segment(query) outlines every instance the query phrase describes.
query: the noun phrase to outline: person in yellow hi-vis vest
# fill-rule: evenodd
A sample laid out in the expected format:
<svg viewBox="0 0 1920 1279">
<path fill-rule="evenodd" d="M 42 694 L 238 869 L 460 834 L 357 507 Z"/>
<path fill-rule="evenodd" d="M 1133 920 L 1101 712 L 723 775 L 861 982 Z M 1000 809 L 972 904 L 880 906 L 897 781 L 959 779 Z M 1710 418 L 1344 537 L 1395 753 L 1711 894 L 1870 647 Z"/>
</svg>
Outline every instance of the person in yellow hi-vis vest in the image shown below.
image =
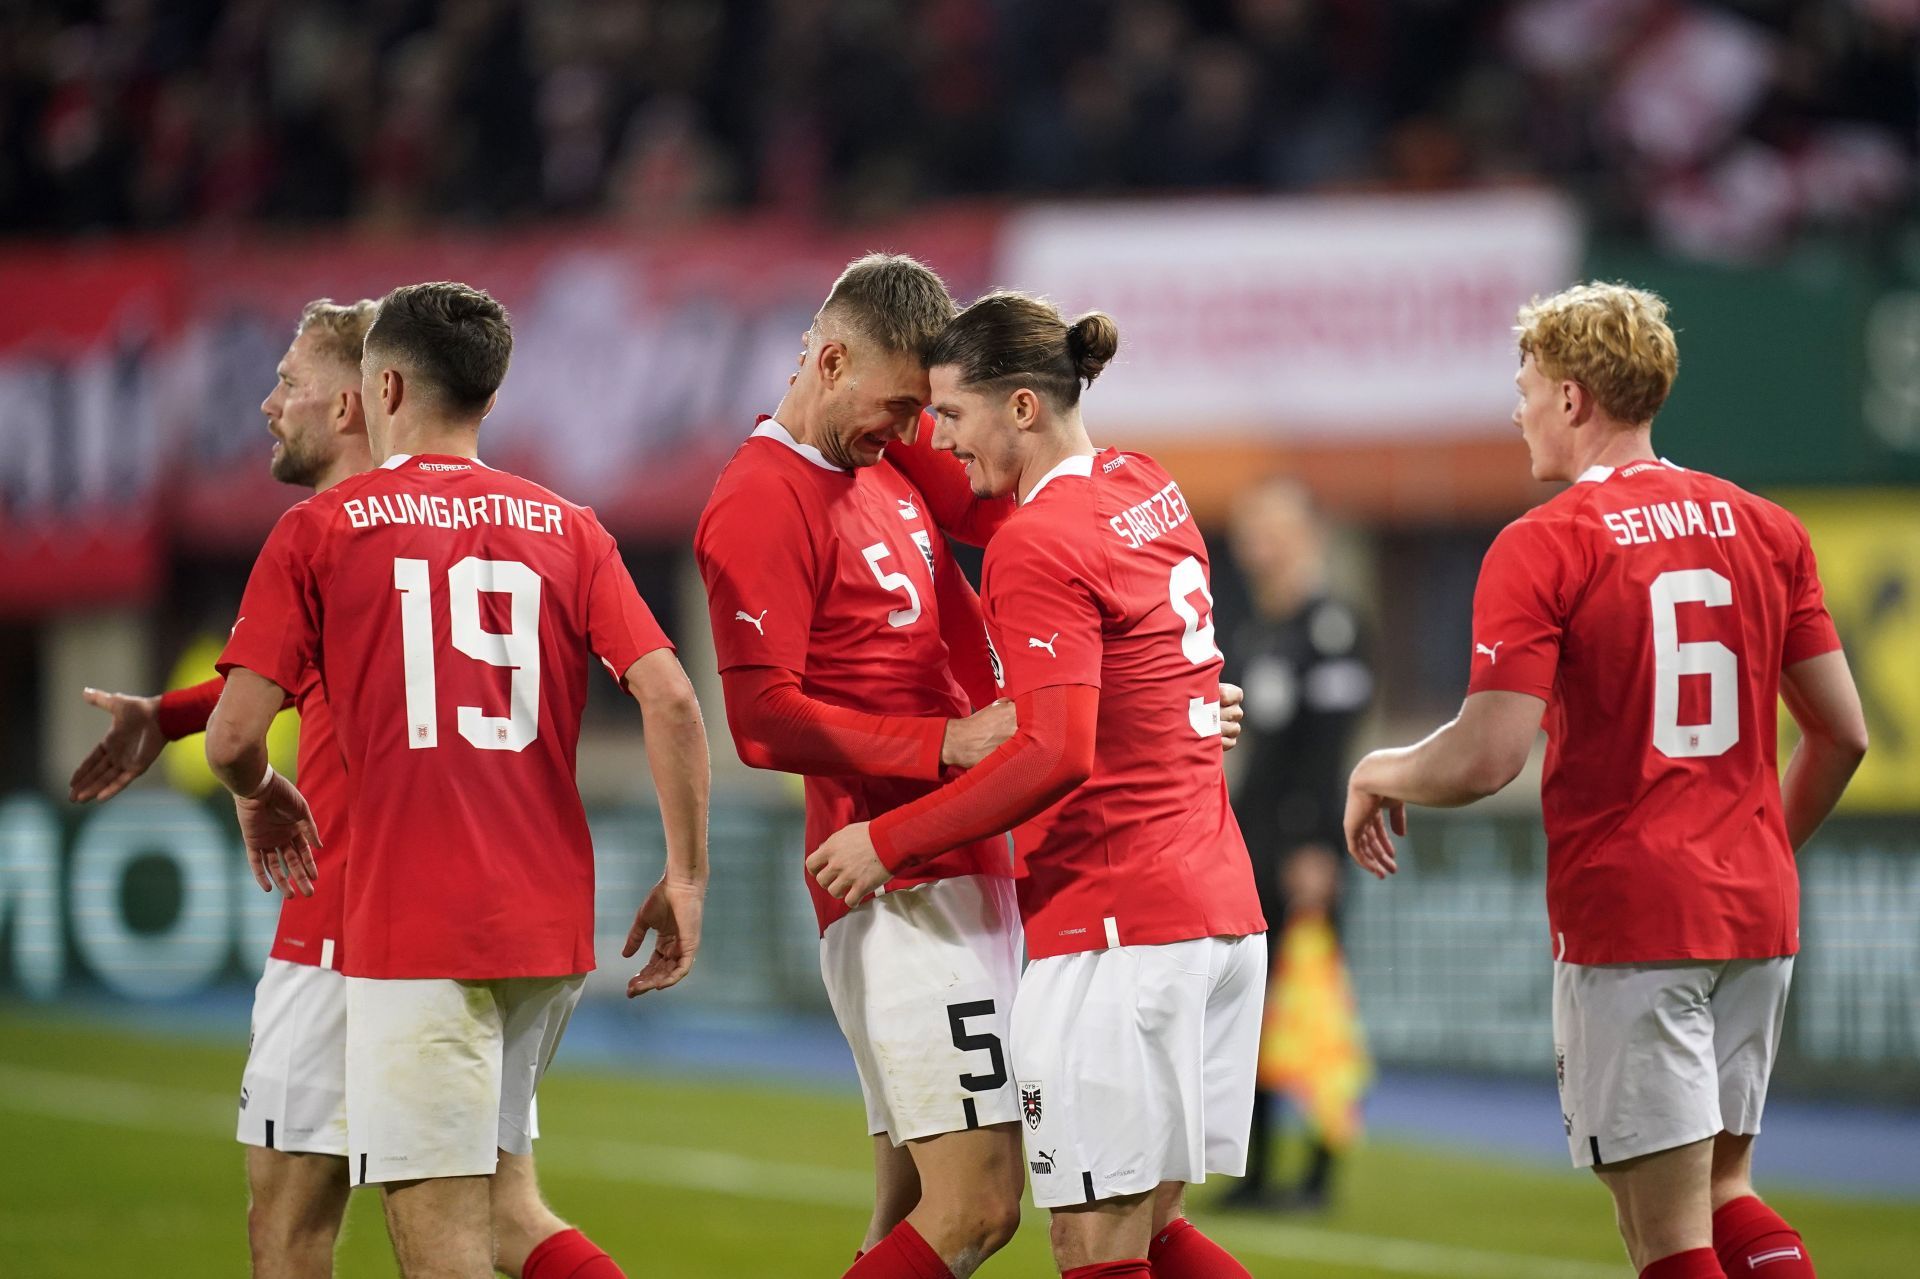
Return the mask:
<svg viewBox="0 0 1920 1279">
<path fill-rule="evenodd" d="M 1270 932 L 1272 971 L 1246 1177 L 1224 1200 L 1237 1207 L 1316 1207 L 1326 1203 L 1337 1159 L 1359 1132 L 1359 1102 L 1372 1075 L 1337 938 L 1345 771 L 1357 725 L 1371 701 L 1374 683 L 1360 617 L 1326 590 L 1326 533 L 1309 492 L 1294 480 L 1274 480 L 1243 493 L 1233 513 L 1231 548 L 1248 590 L 1253 615 L 1241 625 L 1223 629 L 1228 676 L 1245 687 L 1244 763 L 1233 788 L 1234 806 L 1249 848 Z M 1282 1097 L 1304 1124 L 1308 1148 L 1304 1175 L 1288 1189 L 1275 1186 L 1274 1127 Z"/>
</svg>

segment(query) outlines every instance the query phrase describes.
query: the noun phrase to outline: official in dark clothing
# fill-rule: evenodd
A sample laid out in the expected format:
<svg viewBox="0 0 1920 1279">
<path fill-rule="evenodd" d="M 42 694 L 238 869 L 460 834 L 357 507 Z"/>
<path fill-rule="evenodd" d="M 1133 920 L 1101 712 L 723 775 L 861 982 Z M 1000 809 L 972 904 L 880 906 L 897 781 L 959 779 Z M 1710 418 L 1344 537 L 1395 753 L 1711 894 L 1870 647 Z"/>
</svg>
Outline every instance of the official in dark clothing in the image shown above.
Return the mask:
<svg viewBox="0 0 1920 1279">
<path fill-rule="evenodd" d="M 1253 860 L 1262 907 L 1271 929 L 1270 951 L 1277 963 L 1288 919 L 1316 913 L 1337 921 L 1345 786 L 1356 728 L 1373 697 L 1374 680 L 1360 617 L 1326 591 L 1326 533 L 1308 490 L 1294 481 L 1273 481 L 1245 494 L 1234 511 L 1231 545 L 1250 597 L 1252 616 L 1226 636 L 1227 674 L 1245 689 L 1245 722 L 1233 804 Z M 1326 1200 L 1336 1154 L 1318 1133 L 1313 1134 L 1305 1178 L 1288 1192 L 1273 1189 L 1270 1160 L 1278 1095 L 1264 1089 L 1257 1095 L 1246 1179 L 1227 1197 L 1239 1206 L 1318 1206 Z"/>
</svg>

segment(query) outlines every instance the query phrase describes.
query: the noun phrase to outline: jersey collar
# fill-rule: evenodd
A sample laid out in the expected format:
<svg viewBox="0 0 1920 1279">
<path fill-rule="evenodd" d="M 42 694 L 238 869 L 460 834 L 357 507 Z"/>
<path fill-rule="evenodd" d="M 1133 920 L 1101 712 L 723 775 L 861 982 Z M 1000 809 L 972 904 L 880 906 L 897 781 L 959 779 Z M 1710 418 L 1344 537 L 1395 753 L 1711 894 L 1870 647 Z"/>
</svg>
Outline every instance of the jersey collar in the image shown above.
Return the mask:
<svg viewBox="0 0 1920 1279">
<path fill-rule="evenodd" d="M 379 465 L 380 469 L 395 470 L 414 458 L 416 455 L 406 454 L 395 454 Z M 483 469 L 490 469 L 476 456 L 469 458 L 460 458 L 456 460 L 467 461 Z"/>
<path fill-rule="evenodd" d="M 1023 504 L 1031 503 L 1048 484 L 1056 478 L 1064 476 L 1075 476 L 1090 479 L 1094 455 L 1071 455 L 1064 459 L 1041 478 L 1027 495 Z"/>
<path fill-rule="evenodd" d="M 798 442 L 788 429 L 775 418 L 766 417 L 757 424 L 751 436 L 772 439 L 790 449 L 814 465 L 839 474 L 847 474 L 844 470 L 826 459 L 824 455 L 816 446 Z"/>
<path fill-rule="evenodd" d="M 1602 465 L 1596 465 L 1589 468 L 1575 479 L 1575 483 L 1603 483 L 1615 473 L 1615 468 Z M 1682 471 L 1686 469 L 1662 457 L 1657 459 L 1659 465 L 1674 471 Z"/>
</svg>

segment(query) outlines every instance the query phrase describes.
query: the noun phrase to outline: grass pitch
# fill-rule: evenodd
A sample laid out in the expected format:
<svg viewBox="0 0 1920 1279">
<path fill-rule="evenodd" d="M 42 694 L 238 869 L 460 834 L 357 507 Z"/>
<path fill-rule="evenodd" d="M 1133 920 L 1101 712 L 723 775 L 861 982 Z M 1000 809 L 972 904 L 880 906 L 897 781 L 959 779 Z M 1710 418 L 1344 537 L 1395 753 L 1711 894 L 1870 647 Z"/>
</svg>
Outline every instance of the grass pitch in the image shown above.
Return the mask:
<svg viewBox="0 0 1920 1279">
<path fill-rule="evenodd" d="M 163 1279 L 246 1274 L 245 1187 L 233 1109 L 245 1047 L 127 1033 L 40 1010 L 0 1006 L 0 1274 L 50 1279 Z M 538 1160 L 549 1201 L 606 1247 L 633 1279 L 839 1276 L 863 1233 L 870 1192 L 867 1143 L 857 1098 L 755 1084 L 702 1082 L 570 1071 L 562 1064 L 543 1085 Z M 1191 1193 L 1192 1216 L 1259 1275 L 1335 1279 L 1603 1279 L 1630 1276 L 1602 1189 L 1583 1173 L 1372 1140 L 1348 1161 L 1336 1210 L 1307 1220 L 1213 1212 L 1214 1184 Z M 1909 1274 L 1920 1251 L 1920 1206 L 1782 1192 L 1768 1197 L 1804 1232 L 1824 1279 L 1885 1279 Z M 344 1279 L 396 1274 L 375 1197 L 356 1192 L 336 1265 Z M 1044 1213 L 1029 1208 L 1021 1234 L 981 1275 L 1050 1276 Z"/>
</svg>

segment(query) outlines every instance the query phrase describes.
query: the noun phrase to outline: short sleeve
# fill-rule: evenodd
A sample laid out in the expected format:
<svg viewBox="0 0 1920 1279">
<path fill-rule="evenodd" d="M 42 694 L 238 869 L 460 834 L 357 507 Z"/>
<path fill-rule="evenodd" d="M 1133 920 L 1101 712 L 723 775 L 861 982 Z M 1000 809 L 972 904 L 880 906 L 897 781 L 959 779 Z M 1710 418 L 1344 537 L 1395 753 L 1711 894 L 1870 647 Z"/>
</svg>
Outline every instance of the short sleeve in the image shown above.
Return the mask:
<svg viewBox="0 0 1920 1279">
<path fill-rule="evenodd" d="M 1824 602 L 1824 590 L 1818 574 L 1816 559 L 1805 529 L 1796 519 L 1791 525 L 1798 540 L 1797 561 L 1793 575 L 1782 658 L 1783 668 L 1840 648 L 1841 643 L 1837 630 Z"/>
<path fill-rule="evenodd" d="M 1044 687 L 1074 684 L 1100 687 L 1103 649 L 1102 581 L 1097 567 L 1089 567 L 1082 552 L 1063 531 L 1037 521 L 1011 521 L 989 546 L 983 578 L 987 627 L 1002 669 L 1001 689 L 1011 699 Z"/>
<path fill-rule="evenodd" d="M 298 690 L 318 648 L 320 619 L 314 565 L 320 531 L 312 507 L 303 502 L 282 515 L 257 558 L 245 588 L 237 620 L 215 667 L 223 677 L 236 667 L 243 667 L 289 691 Z"/>
<path fill-rule="evenodd" d="M 766 472 L 738 473 L 738 460 L 704 512 L 695 540 L 696 556 L 706 589 L 718 667 L 722 671 L 745 666 L 769 666 L 804 673 L 812 622 L 817 566 L 809 524 L 797 493 L 779 476 Z"/>
<path fill-rule="evenodd" d="M 1569 548 L 1566 538 L 1538 519 L 1522 518 L 1501 531 L 1484 558 L 1475 594 L 1469 692 L 1512 691 L 1550 699 L 1558 664 L 1566 619 L 1565 589 Z"/>
<path fill-rule="evenodd" d="M 638 591 L 611 535 L 597 529 L 604 544 L 592 575 L 587 598 L 587 629 L 590 646 L 617 680 L 624 683 L 626 672 L 645 653 L 674 648 Z"/>
</svg>

